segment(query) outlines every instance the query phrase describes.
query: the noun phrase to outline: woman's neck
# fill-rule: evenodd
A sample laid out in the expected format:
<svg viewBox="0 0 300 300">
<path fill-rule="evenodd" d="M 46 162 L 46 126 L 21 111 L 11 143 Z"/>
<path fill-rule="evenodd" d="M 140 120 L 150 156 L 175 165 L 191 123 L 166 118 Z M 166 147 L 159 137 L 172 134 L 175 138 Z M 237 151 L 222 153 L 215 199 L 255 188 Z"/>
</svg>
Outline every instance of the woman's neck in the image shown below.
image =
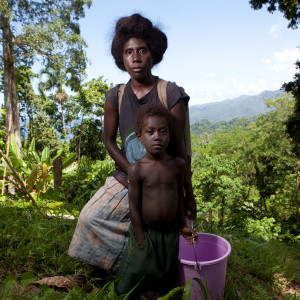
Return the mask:
<svg viewBox="0 0 300 300">
<path fill-rule="evenodd" d="M 154 76 L 151 74 L 150 76 L 142 80 L 139 80 L 131 79 L 130 83 L 133 91 L 137 97 L 139 99 L 146 95 L 154 86 L 156 84 L 158 77 Z"/>
</svg>

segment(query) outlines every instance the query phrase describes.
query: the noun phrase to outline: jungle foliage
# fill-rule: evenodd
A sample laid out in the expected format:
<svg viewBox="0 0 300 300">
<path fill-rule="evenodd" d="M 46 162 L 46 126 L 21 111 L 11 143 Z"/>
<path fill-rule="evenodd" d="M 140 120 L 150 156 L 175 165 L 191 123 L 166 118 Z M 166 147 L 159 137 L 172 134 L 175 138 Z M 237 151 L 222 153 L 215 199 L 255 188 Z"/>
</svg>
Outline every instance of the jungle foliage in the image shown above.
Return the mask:
<svg viewBox="0 0 300 300">
<path fill-rule="evenodd" d="M 220 122 L 220 127 L 209 127 L 192 135 L 193 156 L 192 162 L 194 194 L 196 198 L 198 213 L 195 225 L 196 231 L 213 233 L 223 236 L 231 243 L 232 253 L 229 258 L 224 299 L 272 299 L 279 294 L 284 299 L 296 299 L 299 294 L 300 273 L 297 267 L 300 261 L 298 250 L 300 237 L 299 222 L 299 160 L 292 150 L 293 144 L 286 131 L 286 120 L 293 112 L 295 101 L 291 94 L 284 94 L 274 99 L 266 99 L 266 103 L 273 110 L 250 120 L 233 120 L 230 127 Z M 64 107 L 68 140 L 64 142 L 63 127 L 58 125 L 62 118 L 53 118 L 48 122 L 40 122 L 41 116 L 48 117 L 50 112 L 59 116 L 59 106 L 54 106 L 51 94 L 45 102 L 36 94 L 31 124 L 32 133 L 30 142 L 28 130 L 22 141 L 21 156 L 17 151 L 16 143 L 13 136 L 7 154 L 12 170 L 2 156 L 0 172 L 1 179 L 6 165 L 6 178 L 0 202 L 1 223 L 0 261 L 5 262 L 1 268 L 2 294 L 16 299 L 21 296 L 26 299 L 64 299 L 69 297 L 95 299 L 100 295 L 123 298 L 114 294 L 115 273 L 97 283 L 90 281 L 84 289 L 77 286 L 67 290 L 56 290 L 45 286 L 41 288 L 33 287 L 32 282 L 43 277 L 69 274 L 73 272 L 87 272 L 87 267 L 84 263 L 72 260 L 66 253 L 81 209 L 113 171 L 114 163 L 107 155 L 103 145 L 102 125 L 103 109 L 103 94 L 109 87 L 102 78 L 97 78 L 83 87 L 81 92 L 71 97 Z M 58 189 L 54 189 L 54 170 L 53 163 L 59 157 L 62 162 L 62 183 Z M 1 148 L 4 156 L 7 149 L 6 137 L 3 131 Z M 85 102 L 84 93 L 95 94 L 96 101 Z M 85 142 L 96 130 L 101 132 L 93 142 Z M 50 129 L 57 134 L 47 139 L 43 133 Z M 162 299 L 168 299 L 184 288 L 177 288 Z M 83 127 L 94 122 L 99 122 L 99 127 Z M 8 187 L 14 187 L 14 194 L 8 193 Z M 188 296 L 189 284 L 184 290 Z M 4 124 L 4 112 L 0 121 Z"/>
<path fill-rule="evenodd" d="M 55 288 L 44 285 L 38 287 L 32 282 L 45 277 L 87 272 L 87 265 L 68 256 L 67 252 L 80 211 L 113 171 L 114 163 L 107 154 L 103 142 L 103 116 L 105 92 L 113 86 L 100 77 L 83 84 L 86 62 L 85 43 L 80 34 L 78 19 L 84 16 L 84 9 L 92 4 L 90 0 L 76 1 L 1 1 L 0 8 L 1 36 L 3 55 L 1 90 L 5 95 L 6 109 L 1 109 L 0 124 L 0 178 L 1 182 L 0 211 L 0 299 L 128 299 L 130 295 L 116 295 L 114 285 L 118 279 L 113 273 L 97 281 L 90 280 L 85 287 Z M 288 94 L 282 94 L 274 99 L 266 99 L 266 103 L 272 110 L 251 120 L 236 120 L 214 124 L 202 120 L 193 130 L 192 178 L 198 213 L 194 225 L 198 232 L 214 233 L 224 237 L 230 242 L 232 249 L 228 262 L 224 299 L 300 299 L 300 275 L 299 172 L 299 72 L 294 81 L 283 85 Z M 249 4 L 256 10 L 267 4 L 270 12 L 279 9 L 290 22 L 289 27 L 296 28 L 299 22 L 299 1 L 253 1 Z M 183 292 L 184 299 L 189 299 L 191 286 L 189 282 L 185 287 L 178 287 L 160 299 L 169 299 L 179 291 Z M 45 67 L 40 74 L 35 74 L 30 70 L 35 59 L 40 59 Z M 39 94 L 32 87 L 32 78 L 39 78 Z M 20 131 L 19 120 L 24 130 Z M 67 93 L 67 87 L 73 92 Z"/>
</svg>

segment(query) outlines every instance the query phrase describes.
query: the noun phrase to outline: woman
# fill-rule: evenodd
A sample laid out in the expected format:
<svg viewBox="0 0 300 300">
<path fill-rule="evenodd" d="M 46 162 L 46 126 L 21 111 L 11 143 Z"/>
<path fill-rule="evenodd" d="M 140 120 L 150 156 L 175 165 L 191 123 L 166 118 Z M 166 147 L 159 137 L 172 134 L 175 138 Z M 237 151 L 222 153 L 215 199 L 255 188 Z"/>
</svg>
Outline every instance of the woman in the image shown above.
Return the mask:
<svg viewBox="0 0 300 300">
<path fill-rule="evenodd" d="M 130 164 L 134 163 L 144 155 L 145 151 L 134 135 L 134 124 L 135 116 L 140 107 L 151 102 L 160 103 L 157 90 L 158 77 L 152 75 L 152 67 L 160 62 L 167 47 L 167 36 L 161 31 L 152 25 L 151 21 L 137 14 L 119 19 L 116 26 L 111 48 L 111 52 L 118 67 L 129 74 L 130 79 L 125 87 L 119 108 L 119 84 L 106 93 L 104 120 L 104 142 L 109 155 L 114 159 L 116 166 L 114 174 L 106 180 L 105 185 L 99 189 L 90 201 L 82 209 L 69 250 L 69 255 L 98 268 L 92 269 L 90 276 L 103 276 L 102 270 L 117 271 L 128 237 L 129 217 L 127 172 Z M 185 148 L 183 134 L 187 106 L 189 97 L 182 88 L 173 83 L 168 82 L 166 87 L 168 107 L 173 118 L 174 132 L 168 151 L 169 153 L 184 158 L 188 165 L 188 157 Z M 195 219 L 196 213 L 196 206 L 192 190 L 190 166 L 185 173 L 185 206 L 190 213 L 190 217 Z M 122 146 L 120 150 L 116 142 L 118 127 L 122 141 Z"/>
</svg>

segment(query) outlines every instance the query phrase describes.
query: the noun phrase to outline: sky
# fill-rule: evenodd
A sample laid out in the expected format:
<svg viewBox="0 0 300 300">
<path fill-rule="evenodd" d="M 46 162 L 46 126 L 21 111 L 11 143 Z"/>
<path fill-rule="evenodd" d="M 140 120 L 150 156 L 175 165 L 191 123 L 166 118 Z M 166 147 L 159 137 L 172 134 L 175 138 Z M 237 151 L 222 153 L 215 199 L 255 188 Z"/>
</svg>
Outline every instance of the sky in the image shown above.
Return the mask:
<svg viewBox="0 0 300 300">
<path fill-rule="evenodd" d="M 168 39 L 168 48 L 161 63 L 153 68 L 153 74 L 182 86 L 191 98 L 190 105 L 195 105 L 235 98 L 244 95 L 255 95 L 267 90 L 279 90 L 284 82 L 292 81 L 296 71 L 295 66 L 296 60 L 300 59 L 300 29 L 287 28 L 288 22 L 279 11 L 270 15 L 265 6 L 260 10 L 253 10 L 247 0 L 212 0 L 208 1 L 200 0 L 147 0 L 134 1 L 114 0 L 106 1 L 94 0 L 90 9 L 86 11 L 86 17 L 80 20 L 81 33 L 88 46 L 86 50 L 90 63 L 87 69 L 87 81 L 102 76 L 109 83 L 117 84 L 127 82 L 129 78 L 128 74 L 118 69 L 110 53 L 110 47 L 116 21 L 121 17 L 139 13 L 148 18 L 166 34 Z"/>
</svg>

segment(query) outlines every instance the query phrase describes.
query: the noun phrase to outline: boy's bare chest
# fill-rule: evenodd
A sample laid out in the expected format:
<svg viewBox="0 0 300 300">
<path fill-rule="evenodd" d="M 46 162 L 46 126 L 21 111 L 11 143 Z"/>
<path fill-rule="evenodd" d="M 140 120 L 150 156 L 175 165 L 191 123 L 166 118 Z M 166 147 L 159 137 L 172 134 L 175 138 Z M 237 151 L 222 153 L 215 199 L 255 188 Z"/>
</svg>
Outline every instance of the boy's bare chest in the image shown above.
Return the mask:
<svg viewBox="0 0 300 300">
<path fill-rule="evenodd" d="M 177 168 L 175 168 L 170 165 L 161 165 L 157 164 L 154 168 L 145 168 L 143 171 L 143 183 L 144 187 L 152 187 L 166 185 L 172 185 L 177 182 L 178 172 Z"/>
</svg>

